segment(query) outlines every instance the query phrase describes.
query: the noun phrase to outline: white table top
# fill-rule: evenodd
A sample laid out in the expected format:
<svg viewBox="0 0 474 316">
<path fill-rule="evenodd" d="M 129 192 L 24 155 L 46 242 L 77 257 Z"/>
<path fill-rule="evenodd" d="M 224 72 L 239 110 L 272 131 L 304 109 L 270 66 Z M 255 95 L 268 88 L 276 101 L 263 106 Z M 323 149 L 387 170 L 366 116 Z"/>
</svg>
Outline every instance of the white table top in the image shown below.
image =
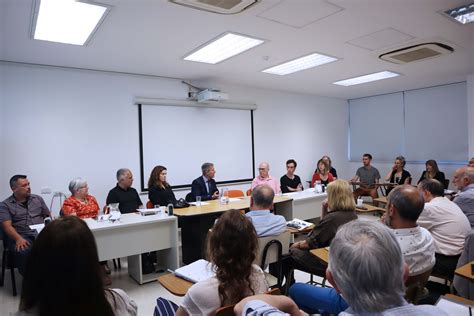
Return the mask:
<svg viewBox="0 0 474 316">
<path fill-rule="evenodd" d="M 128 227 L 145 224 L 146 223 L 152 223 L 162 221 L 164 222 L 169 221 L 177 220 L 176 216 L 169 216 L 166 214 L 161 214 L 145 216 L 142 216 L 136 213 L 129 213 L 127 214 L 122 214 L 120 221 L 116 222 L 103 221 L 99 222 L 91 218 L 84 219 L 84 220 L 92 231 L 99 231 L 111 229 L 116 229 L 120 227 Z M 38 233 L 44 228 L 44 224 L 37 224 L 35 225 L 30 225 L 30 228 L 38 231 Z"/>
</svg>

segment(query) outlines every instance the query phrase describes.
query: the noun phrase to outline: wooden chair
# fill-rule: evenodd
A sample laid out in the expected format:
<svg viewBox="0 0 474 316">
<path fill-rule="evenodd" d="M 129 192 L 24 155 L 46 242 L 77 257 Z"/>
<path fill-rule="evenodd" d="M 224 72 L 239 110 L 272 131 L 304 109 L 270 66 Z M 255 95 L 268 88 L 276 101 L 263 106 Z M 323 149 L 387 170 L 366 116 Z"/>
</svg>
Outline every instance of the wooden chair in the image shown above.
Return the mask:
<svg viewBox="0 0 474 316">
<path fill-rule="evenodd" d="M 405 282 L 406 290 L 405 294 L 405 298 L 408 302 L 413 304 L 417 304 L 421 297 L 424 288 L 428 280 L 431 273 L 431 269 L 421 274 L 408 277 L 407 281 Z"/>
<path fill-rule="evenodd" d="M 226 196 L 230 198 L 233 198 L 244 197 L 244 192 L 240 190 L 230 190 L 226 191 Z"/>
<path fill-rule="evenodd" d="M 264 270 L 268 264 L 273 263 L 278 263 L 279 270 L 278 273 L 278 277 L 273 276 L 272 274 L 266 273 L 265 274 L 268 283 L 270 287 L 276 287 L 281 288 L 283 280 L 281 260 L 283 255 L 284 254 L 288 253 L 291 235 L 290 231 L 286 231 L 278 236 L 272 236 L 262 237 L 258 238 L 259 244 L 259 249 L 256 260 L 257 264 Z"/>
<path fill-rule="evenodd" d="M 236 304 L 234 304 L 230 305 L 224 306 L 216 310 L 214 314 L 216 316 L 234 316 L 234 308 Z M 281 293 L 279 289 L 271 289 L 271 290 L 266 293 L 266 294 L 271 295 L 281 295 Z"/>
<path fill-rule="evenodd" d="M 253 189 L 248 189 L 246 192 L 246 196 L 251 196 L 252 190 Z"/>
</svg>

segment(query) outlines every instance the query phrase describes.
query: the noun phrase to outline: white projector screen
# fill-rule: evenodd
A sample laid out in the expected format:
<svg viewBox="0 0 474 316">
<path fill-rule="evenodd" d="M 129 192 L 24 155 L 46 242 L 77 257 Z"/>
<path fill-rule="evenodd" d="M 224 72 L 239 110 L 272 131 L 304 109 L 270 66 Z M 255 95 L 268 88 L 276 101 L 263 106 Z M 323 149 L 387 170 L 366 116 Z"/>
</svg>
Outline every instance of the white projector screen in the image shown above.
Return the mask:
<svg viewBox="0 0 474 316">
<path fill-rule="evenodd" d="M 156 165 L 164 165 L 168 170 L 167 180 L 173 188 L 189 187 L 193 179 L 201 175 L 201 165 L 205 162 L 212 162 L 215 166 L 217 183 L 231 183 L 251 181 L 254 177 L 253 128 L 253 110 L 248 110 L 196 107 L 149 105 L 138 105 L 139 111 L 141 174 L 142 191 L 146 191 L 149 177 L 152 170 Z"/>
</svg>

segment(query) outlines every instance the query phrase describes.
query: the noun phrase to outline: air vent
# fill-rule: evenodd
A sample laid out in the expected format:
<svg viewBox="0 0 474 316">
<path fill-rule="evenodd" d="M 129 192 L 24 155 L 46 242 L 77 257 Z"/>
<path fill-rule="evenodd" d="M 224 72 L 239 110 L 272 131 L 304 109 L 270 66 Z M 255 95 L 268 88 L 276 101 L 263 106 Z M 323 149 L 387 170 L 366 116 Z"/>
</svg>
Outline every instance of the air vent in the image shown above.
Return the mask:
<svg viewBox="0 0 474 316">
<path fill-rule="evenodd" d="M 239 13 L 262 0 L 168 0 L 171 2 L 177 4 L 182 5 L 193 8 L 198 9 L 220 14 L 234 14 Z"/>
<path fill-rule="evenodd" d="M 400 49 L 383 54 L 379 56 L 380 59 L 394 63 L 399 64 L 404 64 L 427 59 L 449 54 L 455 50 L 453 48 L 447 45 L 439 43 L 425 43 Z"/>
</svg>

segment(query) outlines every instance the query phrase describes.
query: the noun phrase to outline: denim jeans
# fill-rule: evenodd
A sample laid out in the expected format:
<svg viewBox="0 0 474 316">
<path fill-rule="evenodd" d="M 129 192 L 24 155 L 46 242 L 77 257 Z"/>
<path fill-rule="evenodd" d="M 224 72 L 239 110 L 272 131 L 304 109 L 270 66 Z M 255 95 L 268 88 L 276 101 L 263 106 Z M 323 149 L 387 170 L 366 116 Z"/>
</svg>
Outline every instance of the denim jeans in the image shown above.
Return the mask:
<svg viewBox="0 0 474 316">
<path fill-rule="evenodd" d="M 296 283 L 290 288 L 289 293 L 290 297 L 294 300 L 298 307 L 307 313 L 312 314 L 316 314 L 320 313 L 323 315 L 330 314 L 334 314 L 336 315 L 350 307 L 348 305 L 339 293 L 335 289 L 331 288 L 319 287 L 312 285 L 301 283 Z"/>
<path fill-rule="evenodd" d="M 25 249 L 21 250 L 20 251 L 16 250 L 16 242 L 8 237 L 7 242 L 7 246 L 9 250 L 13 252 L 14 256 L 14 264 L 18 269 L 19 273 L 24 276 L 25 267 L 27 258 L 31 250 L 31 248 L 35 239 L 35 236 L 23 236 L 22 234 L 22 238 L 23 238 L 29 242 L 29 244 Z"/>
</svg>

